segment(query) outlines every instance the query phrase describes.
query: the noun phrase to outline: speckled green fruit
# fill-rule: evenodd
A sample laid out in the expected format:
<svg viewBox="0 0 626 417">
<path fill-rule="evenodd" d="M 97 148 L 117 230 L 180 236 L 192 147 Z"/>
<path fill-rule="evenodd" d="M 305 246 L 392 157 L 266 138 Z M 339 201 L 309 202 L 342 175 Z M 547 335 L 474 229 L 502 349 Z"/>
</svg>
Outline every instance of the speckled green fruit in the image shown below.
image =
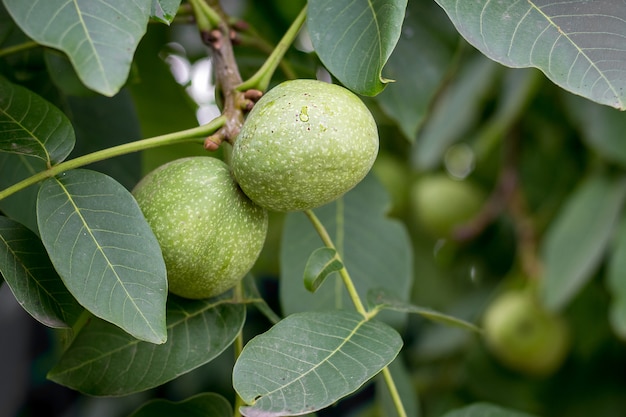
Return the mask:
<svg viewBox="0 0 626 417">
<path fill-rule="evenodd" d="M 553 373 L 562 363 L 567 354 L 570 345 L 568 328 L 562 318 L 551 314 L 544 310 L 529 291 L 510 290 L 496 297 L 485 312 L 483 324 L 486 344 L 489 349 L 496 358 L 507 367 L 525 374 L 537 376 L 547 376 Z"/>
<path fill-rule="evenodd" d="M 292 80 L 280 84 L 272 89 L 259 100 L 249 114 L 235 143 L 232 155 L 232 167 L 234 175 L 244 192 L 256 203 L 266 208 L 277 211 L 298 211 L 314 208 L 333 201 L 351 189 L 363 179 L 370 170 L 376 158 L 379 144 L 377 126 L 369 110 L 355 94 L 340 86 L 314 80 Z"/>
<path fill-rule="evenodd" d="M 411 187 L 411 206 L 417 222 L 433 235 L 441 238 L 450 237 L 453 229 L 472 219 L 480 210 L 485 201 L 485 196 L 482 190 L 468 180 L 456 180 L 445 174 L 434 174 L 418 178 Z"/>
<path fill-rule="evenodd" d="M 135 197 L 143 213 L 159 241 L 166 265 L 170 292 L 183 297 L 197 299 L 215 296 L 231 288 L 238 283 L 253 266 L 263 246 L 267 231 L 267 211 L 250 201 L 241 191 L 234 180 L 227 165 L 220 160 L 208 157 L 190 157 L 176 160 L 159 167 L 143 178 L 133 191 Z"/>
</svg>

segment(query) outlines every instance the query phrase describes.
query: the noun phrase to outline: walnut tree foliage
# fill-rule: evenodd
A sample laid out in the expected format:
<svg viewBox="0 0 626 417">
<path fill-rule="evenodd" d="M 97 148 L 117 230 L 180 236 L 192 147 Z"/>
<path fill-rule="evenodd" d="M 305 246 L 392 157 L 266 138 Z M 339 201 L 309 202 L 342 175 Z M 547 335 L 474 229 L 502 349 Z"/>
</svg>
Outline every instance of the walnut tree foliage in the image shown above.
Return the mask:
<svg viewBox="0 0 626 417">
<path fill-rule="evenodd" d="M 3 345 L 20 347 L 36 327 L 51 345 L 46 353 L 20 361 L 7 354 L 1 360 L 0 378 L 9 385 L 19 375 L 38 372 L 41 385 L 74 392 L 73 409 L 81 415 L 103 403 L 119 416 L 410 416 L 616 416 L 625 409 L 626 321 L 626 115 L 626 5 L 617 1 L 307 0 L 231 1 L 203 0 L 1 0 L 0 17 L 0 299 L 28 313 L 14 330 L 2 323 Z M 192 300 L 169 294 L 162 250 L 131 192 L 142 176 L 166 162 L 185 156 L 204 155 L 230 161 L 232 143 L 259 95 L 286 79 L 315 78 L 344 86 L 361 98 L 376 119 L 381 145 L 373 170 L 356 187 L 329 204 L 304 212 L 270 213 L 269 232 L 259 259 L 240 284 L 217 297 Z M 569 328 L 568 350 L 554 372 L 538 377 L 500 363 L 483 341 L 482 314 L 497 294 L 514 289 L 532 292 L 539 309 L 564 320 Z M 424 211 L 444 222 L 469 203 L 436 193 L 418 200 L 417 186 L 435 175 L 473 188 L 481 206 L 440 234 L 424 223 Z M 33 415 L 32 393 L 20 378 L 0 399 L 0 414 Z"/>
</svg>

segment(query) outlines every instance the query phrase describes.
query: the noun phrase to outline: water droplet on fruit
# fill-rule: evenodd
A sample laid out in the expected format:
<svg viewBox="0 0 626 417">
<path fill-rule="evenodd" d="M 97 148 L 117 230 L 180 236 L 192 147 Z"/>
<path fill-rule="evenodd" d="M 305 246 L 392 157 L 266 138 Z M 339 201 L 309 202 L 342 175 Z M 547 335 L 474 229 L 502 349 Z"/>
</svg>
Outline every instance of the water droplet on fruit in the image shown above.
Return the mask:
<svg viewBox="0 0 626 417">
<path fill-rule="evenodd" d="M 308 108 L 307 106 L 303 106 L 300 112 L 299 119 L 300 117 L 300 121 L 304 122 L 308 122 L 309 120 L 308 112 Z"/>
</svg>

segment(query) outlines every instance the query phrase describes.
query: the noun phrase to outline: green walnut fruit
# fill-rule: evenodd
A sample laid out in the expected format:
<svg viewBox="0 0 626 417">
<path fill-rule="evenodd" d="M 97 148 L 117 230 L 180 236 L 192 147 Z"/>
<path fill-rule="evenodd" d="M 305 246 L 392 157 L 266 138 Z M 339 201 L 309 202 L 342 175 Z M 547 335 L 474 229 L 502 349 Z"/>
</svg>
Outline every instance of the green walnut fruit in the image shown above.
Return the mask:
<svg viewBox="0 0 626 417">
<path fill-rule="evenodd" d="M 183 297 L 196 299 L 212 297 L 229 289 L 238 283 L 253 266 L 263 246 L 267 231 L 268 218 L 266 210 L 255 204 L 243 194 L 234 180 L 227 165 L 220 160 L 208 157 L 189 157 L 170 162 L 152 171 L 136 185 L 133 193 L 144 215 L 154 232 L 161 247 L 166 266 L 170 292 Z"/>
<path fill-rule="evenodd" d="M 485 200 L 485 196 L 482 190 L 468 180 L 456 180 L 445 174 L 434 174 L 418 178 L 412 186 L 411 191 L 411 199 L 412 209 L 417 222 L 433 235 L 440 238 L 450 237 L 454 228 L 472 219 L 481 209 Z"/>
<path fill-rule="evenodd" d="M 498 295 L 486 310 L 483 321 L 485 340 L 487 347 L 500 362 L 511 369 L 533 376 L 548 376 L 558 369 L 568 353 L 570 344 L 569 332 L 565 322 L 561 317 L 551 314 L 541 307 L 530 291 L 511 290 Z"/>
<path fill-rule="evenodd" d="M 335 200 L 360 182 L 370 170 L 376 158 L 379 144 L 377 126 L 369 110 L 355 94 L 340 86 L 314 80 L 294 80 L 284 82 L 273 88 L 258 101 L 248 116 L 234 144 L 232 155 L 232 170 L 243 191 L 258 205 L 276 211 L 299 211 L 314 208 Z"/>
</svg>

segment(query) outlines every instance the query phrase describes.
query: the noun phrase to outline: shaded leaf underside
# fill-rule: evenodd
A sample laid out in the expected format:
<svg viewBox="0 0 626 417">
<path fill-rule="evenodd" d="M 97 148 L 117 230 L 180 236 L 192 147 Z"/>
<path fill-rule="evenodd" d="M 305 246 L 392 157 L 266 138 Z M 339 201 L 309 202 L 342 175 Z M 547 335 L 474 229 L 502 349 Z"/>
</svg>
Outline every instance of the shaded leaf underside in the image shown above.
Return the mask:
<svg viewBox="0 0 626 417">
<path fill-rule="evenodd" d="M 249 417 L 287 416 L 303 414 L 324 408 L 357 389 L 393 360 L 402 346 L 402 339 L 394 329 L 380 322 L 366 320 L 357 313 L 341 311 L 297 313 L 284 319 L 267 332 L 256 337 L 249 342 L 238 359 L 233 372 L 234 387 L 242 398 L 249 406 L 241 408 L 242 414 Z"/>
<path fill-rule="evenodd" d="M 41 237 L 55 268 L 70 291 L 81 304 L 97 316 L 120 326 L 137 338 L 158 343 L 165 342 L 165 303 L 167 295 L 167 286 L 165 266 L 158 243 L 132 195 L 121 185 L 111 178 L 98 172 L 85 170 L 73 170 L 44 182 L 40 190 L 37 205 L 38 224 Z"/>
<path fill-rule="evenodd" d="M 161 345 L 140 341 L 110 323 L 94 318 L 84 327 L 61 358 L 59 362 L 49 373 L 48 377 L 56 382 L 91 395 L 107 396 L 114 395 L 125 395 L 161 385 L 214 359 L 229 346 L 242 328 L 245 318 L 245 305 L 231 303 L 226 296 L 207 300 L 189 300 L 171 296 L 167 307 L 167 342 Z"/>
<path fill-rule="evenodd" d="M 39 43 L 64 51 L 69 57 L 82 81 L 89 87 L 98 92 L 108 96 L 114 95 L 126 81 L 135 50 L 146 29 L 152 6 L 152 0 L 36 0 L 27 2 L 22 0 L 4 0 L 4 4 L 15 21 L 25 33 Z"/>
<path fill-rule="evenodd" d="M 556 84 L 569 91 L 600 103 L 623 109 L 626 105 L 626 31 L 626 8 L 622 2 L 598 1 L 576 1 L 524 0 L 501 2 L 492 1 L 436 0 L 446 11 L 459 32 L 473 45 L 490 58 L 510 67 L 538 67 Z"/>
</svg>

